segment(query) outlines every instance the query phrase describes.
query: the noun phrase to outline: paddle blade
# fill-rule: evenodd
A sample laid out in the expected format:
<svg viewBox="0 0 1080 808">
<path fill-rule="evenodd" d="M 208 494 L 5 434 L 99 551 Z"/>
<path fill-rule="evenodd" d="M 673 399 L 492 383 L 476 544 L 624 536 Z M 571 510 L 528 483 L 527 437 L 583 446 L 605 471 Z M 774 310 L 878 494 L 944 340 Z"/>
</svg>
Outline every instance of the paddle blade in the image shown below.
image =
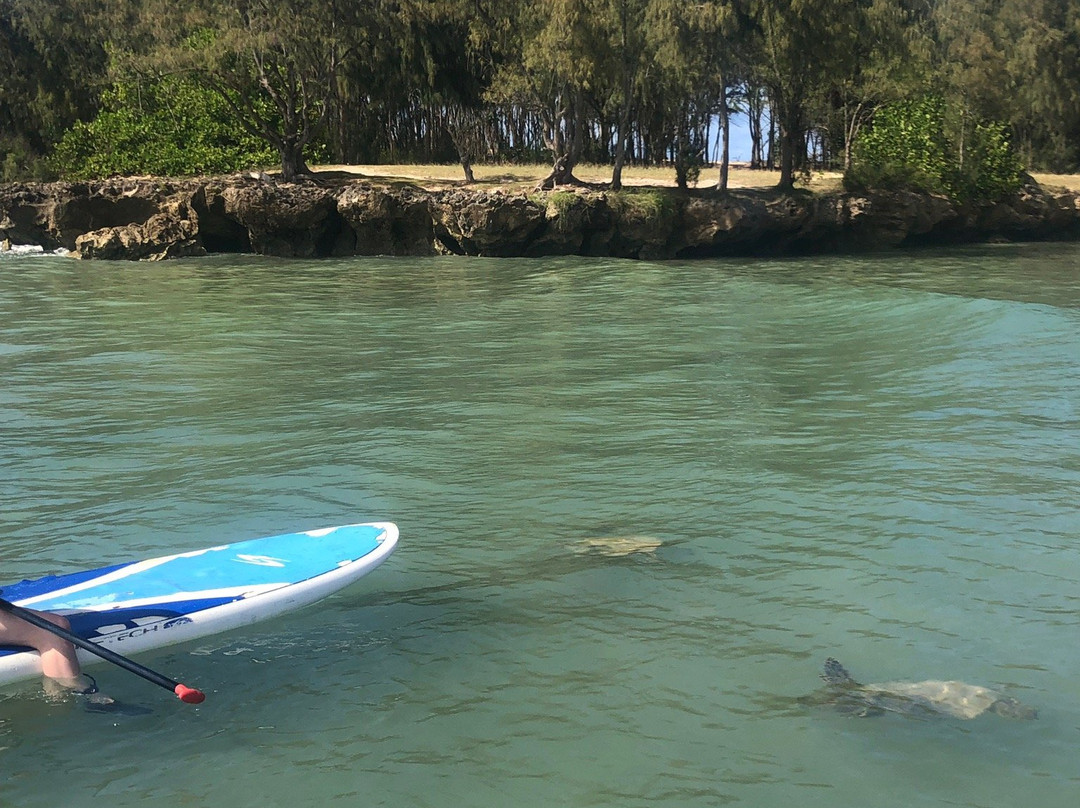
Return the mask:
<svg viewBox="0 0 1080 808">
<path fill-rule="evenodd" d="M 174 690 L 174 692 L 181 701 L 190 704 L 197 704 L 202 703 L 205 699 L 205 694 L 197 689 L 189 687 L 183 684 L 177 684 Z"/>
</svg>

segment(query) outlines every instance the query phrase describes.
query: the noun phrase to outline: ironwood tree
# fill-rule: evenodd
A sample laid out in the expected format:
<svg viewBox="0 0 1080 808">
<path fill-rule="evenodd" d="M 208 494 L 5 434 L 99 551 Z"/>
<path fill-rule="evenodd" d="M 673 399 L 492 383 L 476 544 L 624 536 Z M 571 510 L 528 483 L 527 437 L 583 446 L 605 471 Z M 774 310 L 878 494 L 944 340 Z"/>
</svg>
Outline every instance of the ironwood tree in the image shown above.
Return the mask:
<svg viewBox="0 0 1080 808">
<path fill-rule="evenodd" d="M 171 0 L 0 0 L 0 170 L 5 177 L 43 173 L 65 132 L 111 114 L 144 126 L 183 127 L 160 110 L 143 115 L 155 87 L 197 85 L 221 99 L 234 129 L 273 147 L 285 178 L 303 177 L 310 160 L 348 162 L 460 161 L 467 177 L 475 161 L 551 161 L 547 187 L 575 182 L 574 167 L 586 160 L 610 165 L 615 188 L 627 163 L 671 166 L 679 185 L 689 186 L 704 163 L 716 161 L 724 187 L 724 132 L 730 110 L 741 108 L 755 137 L 752 164 L 761 165 L 774 152 L 779 155 L 780 187 L 789 191 L 812 156 L 826 166 L 849 169 L 851 148 L 883 106 L 902 99 L 941 97 L 946 129 L 962 160 L 990 125 L 1019 148 L 1028 166 L 1070 171 L 1080 168 L 1080 0 L 598 0 Z M 134 166 L 138 159 L 107 163 Z"/>
</svg>

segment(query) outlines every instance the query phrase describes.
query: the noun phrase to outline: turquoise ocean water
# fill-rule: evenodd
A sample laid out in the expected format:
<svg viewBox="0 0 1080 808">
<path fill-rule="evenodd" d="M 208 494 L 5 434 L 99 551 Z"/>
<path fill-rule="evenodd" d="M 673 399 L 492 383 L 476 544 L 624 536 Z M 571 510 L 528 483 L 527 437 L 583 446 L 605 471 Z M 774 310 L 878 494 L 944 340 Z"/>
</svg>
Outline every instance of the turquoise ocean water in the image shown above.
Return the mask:
<svg viewBox="0 0 1080 808">
<path fill-rule="evenodd" d="M 998 246 L 840 258 L 642 263 L 604 260 L 360 259 L 308 262 L 232 256 L 149 264 L 82 263 L 52 256 L 0 257 L 0 581 L 10 581 L 294 530 L 376 519 L 398 523 L 400 550 L 368 578 L 317 607 L 140 660 L 208 692 L 196 709 L 116 669 L 93 670 L 108 692 L 154 710 L 146 716 L 104 716 L 45 700 L 38 681 L 0 689 L 0 805 L 11 806 L 653 806 L 1073 806 L 1080 792 L 1080 517 L 1080 245 Z M 804 703 L 830 654 L 863 679 L 956 679 L 996 687 L 1040 709 L 1038 722 L 893 716 L 858 719 Z M 656 552 L 612 558 L 590 548 L 590 539 L 659 540 Z"/>
</svg>

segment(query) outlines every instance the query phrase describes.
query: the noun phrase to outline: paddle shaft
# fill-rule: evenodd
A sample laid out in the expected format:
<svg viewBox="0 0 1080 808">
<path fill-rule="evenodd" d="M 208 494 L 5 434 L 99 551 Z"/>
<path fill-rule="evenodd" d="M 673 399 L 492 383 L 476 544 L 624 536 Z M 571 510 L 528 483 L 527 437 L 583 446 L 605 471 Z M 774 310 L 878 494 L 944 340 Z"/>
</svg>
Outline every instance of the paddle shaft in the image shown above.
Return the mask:
<svg viewBox="0 0 1080 808">
<path fill-rule="evenodd" d="M 34 612 L 18 606 L 0 598 L 0 610 L 7 612 L 20 619 L 60 637 L 68 642 L 174 693 L 185 703 L 200 703 L 206 698 L 202 692 L 171 679 L 115 652 L 83 638 L 74 633 L 55 624 Z"/>
</svg>

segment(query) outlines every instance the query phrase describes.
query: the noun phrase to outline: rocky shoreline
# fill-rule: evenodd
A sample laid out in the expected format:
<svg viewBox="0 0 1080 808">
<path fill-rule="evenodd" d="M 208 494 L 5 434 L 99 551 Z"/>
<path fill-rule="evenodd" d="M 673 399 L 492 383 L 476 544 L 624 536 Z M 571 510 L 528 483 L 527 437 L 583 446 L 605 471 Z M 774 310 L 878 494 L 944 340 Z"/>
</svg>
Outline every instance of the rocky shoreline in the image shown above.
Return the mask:
<svg viewBox="0 0 1080 808">
<path fill-rule="evenodd" d="M 183 180 L 123 179 L 76 183 L 12 184 L 0 186 L 0 242 L 69 250 L 78 258 L 150 260 L 221 253 L 252 253 L 288 257 L 451 254 L 489 256 L 581 255 L 647 259 L 872 251 L 916 245 L 993 241 L 1068 240 L 1080 238 L 1080 192 L 1044 189 L 1031 180 L 1007 203 L 962 207 L 944 198 L 907 192 L 877 192 L 821 194 L 737 190 L 724 194 L 706 190 L 681 195 L 670 189 L 638 189 L 616 193 L 588 188 L 529 193 L 459 189 L 432 192 L 408 185 L 381 185 L 360 178 L 319 176 L 317 181 L 287 184 L 263 174 Z"/>
</svg>

